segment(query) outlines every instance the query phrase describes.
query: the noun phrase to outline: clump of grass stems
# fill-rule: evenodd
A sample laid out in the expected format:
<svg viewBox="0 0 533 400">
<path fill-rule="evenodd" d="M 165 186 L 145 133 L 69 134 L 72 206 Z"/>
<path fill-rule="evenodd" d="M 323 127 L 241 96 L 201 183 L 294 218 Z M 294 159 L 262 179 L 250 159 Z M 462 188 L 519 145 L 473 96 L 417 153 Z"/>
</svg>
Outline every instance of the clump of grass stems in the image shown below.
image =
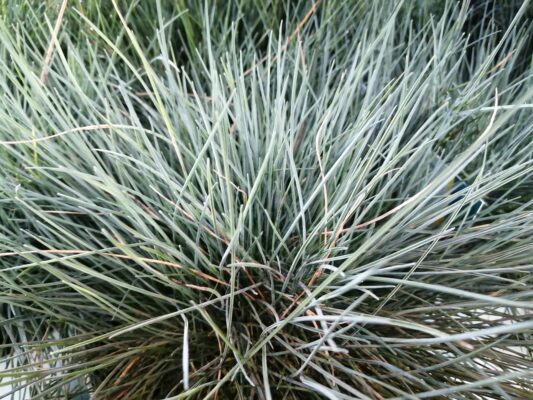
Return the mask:
<svg viewBox="0 0 533 400">
<path fill-rule="evenodd" d="M 5 368 L 0 371 L 0 383 L 34 399 L 84 398 L 89 392 L 93 399 L 524 399 L 532 397 L 532 210 L 533 71 L 529 1 L 519 2 L 497 14 L 493 3 L 443 2 L 421 9 L 416 2 L 361 1 L 283 2 L 172 3 L 158 2 L 72 2 L 56 27 L 56 8 L 5 9 L 0 31 L 0 342 Z M 5 17 L 16 10 L 26 25 Z M 482 21 L 473 25 L 472 14 L 482 11 Z M 54 53 L 44 66 L 49 47 Z"/>
</svg>

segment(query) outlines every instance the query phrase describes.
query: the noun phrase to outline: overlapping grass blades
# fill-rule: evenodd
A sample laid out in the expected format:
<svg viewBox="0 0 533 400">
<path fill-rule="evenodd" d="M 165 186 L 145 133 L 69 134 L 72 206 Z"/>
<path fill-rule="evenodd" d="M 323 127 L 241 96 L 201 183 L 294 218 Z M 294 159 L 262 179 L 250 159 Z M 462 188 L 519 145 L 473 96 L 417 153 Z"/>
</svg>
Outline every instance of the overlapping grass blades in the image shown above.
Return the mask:
<svg viewBox="0 0 533 400">
<path fill-rule="evenodd" d="M 84 13 L 74 4 L 67 11 L 44 83 L 40 76 L 52 26 L 33 9 L 32 29 L 5 18 L 0 27 L 0 281 L 2 349 L 8 368 L 0 372 L 1 382 L 34 399 L 70 398 L 86 390 L 96 399 L 299 399 L 422 399 L 426 398 L 525 399 L 532 396 L 532 207 L 533 76 L 528 1 L 503 15 L 504 30 L 495 30 L 493 8 L 486 6 L 486 23 L 471 28 L 471 6 L 451 2 L 423 11 L 413 2 L 362 1 L 302 3 L 257 2 L 257 11 L 243 17 L 243 2 L 229 2 L 221 15 L 199 2 L 177 2 L 179 8 L 160 1 L 127 4 L 90 2 Z M 457 193 L 446 188 L 457 178 L 467 185 Z M 475 216 L 470 209 L 481 200 L 487 204 Z M 105 12 L 114 18 L 109 27 L 98 16 Z"/>
</svg>

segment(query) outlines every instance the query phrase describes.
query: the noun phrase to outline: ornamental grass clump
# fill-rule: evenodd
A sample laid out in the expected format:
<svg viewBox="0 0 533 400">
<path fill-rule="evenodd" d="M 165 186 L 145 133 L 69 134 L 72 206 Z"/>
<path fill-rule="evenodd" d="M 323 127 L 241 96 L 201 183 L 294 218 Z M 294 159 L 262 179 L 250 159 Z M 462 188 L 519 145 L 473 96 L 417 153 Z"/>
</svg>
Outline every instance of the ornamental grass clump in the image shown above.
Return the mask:
<svg viewBox="0 0 533 400">
<path fill-rule="evenodd" d="M 532 399 L 533 219 L 533 78 L 531 4 L 527 1 L 491 2 L 367 1 L 263 2 L 134 2 L 97 0 L 35 7 L 29 2 L 0 2 L 0 300 L 0 383 L 9 392 L 35 399 Z"/>
</svg>

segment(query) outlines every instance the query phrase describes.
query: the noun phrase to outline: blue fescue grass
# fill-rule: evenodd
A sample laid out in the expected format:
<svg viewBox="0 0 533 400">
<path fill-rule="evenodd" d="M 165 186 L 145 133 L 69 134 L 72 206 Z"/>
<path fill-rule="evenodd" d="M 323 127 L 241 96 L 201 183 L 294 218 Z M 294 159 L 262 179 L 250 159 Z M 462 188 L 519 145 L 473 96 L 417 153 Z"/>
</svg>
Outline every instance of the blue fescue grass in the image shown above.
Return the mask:
<svg viewBox="0 0 533 400">
<path fill-rule="evenodd" d="M 254 13 L 244 1 L 204 8 L 204 2 L 136 4 L 89 2 L 83 10 L 72 3 L 60 19 L 51 10 L 26 10 L 31 28 L 6 17 L 0 25 L 0 279 L 2 348 L 9 368 L 0 372 L 0 381 L 35 399 L 54 399 L 90 393 L 94 399 L 320 399 L 422 399 L 426 398 L 521 399 L 531 397 L 532 222 L 533 76 L 528 2 L 496 15 L 487 1 L 483 24 L 472 25 L 472 16 L 479 8 L 447 2 L 421 10 L 414 2 L 354 2 L 260 3 Z M 503 31 L 495 28 L 496 16 L 506 21 Z M 114 22 L 107 25 L 100 17 L 106 13 Z"/>
</svg>

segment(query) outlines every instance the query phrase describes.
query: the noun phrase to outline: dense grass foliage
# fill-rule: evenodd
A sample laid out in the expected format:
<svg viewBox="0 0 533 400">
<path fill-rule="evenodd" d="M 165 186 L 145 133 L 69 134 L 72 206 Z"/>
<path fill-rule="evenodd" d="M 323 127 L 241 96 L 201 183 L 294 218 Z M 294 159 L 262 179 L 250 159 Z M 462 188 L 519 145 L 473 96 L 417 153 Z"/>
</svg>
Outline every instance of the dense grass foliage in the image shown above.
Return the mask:
<svg viewBox="0 0 533 400">
<path fill-rule="evenodd" d="M 528 1 L 493 2 L 375 1 L 83 1 L 41 3 L 0 0 L 0 349 L 7 368 L 0 370 L 0 383 L 31 399 L 154 399 L 526 399 L 532 397 L 533 271 L 533 75 L 531 5 Z"/>
</svg>

